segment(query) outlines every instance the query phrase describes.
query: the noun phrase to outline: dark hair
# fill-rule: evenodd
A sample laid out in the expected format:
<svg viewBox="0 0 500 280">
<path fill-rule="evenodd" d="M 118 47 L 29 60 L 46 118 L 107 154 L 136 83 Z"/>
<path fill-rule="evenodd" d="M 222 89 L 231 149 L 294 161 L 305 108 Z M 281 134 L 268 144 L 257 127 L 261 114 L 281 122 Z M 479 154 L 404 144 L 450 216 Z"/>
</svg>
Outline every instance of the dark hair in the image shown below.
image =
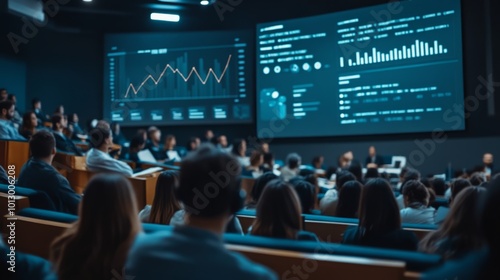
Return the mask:
<svg viewBox="0 0 500 280">
<path fill-rule="evenodd" d="M 152 204 L 151 209 L 149 220 L 150 223 L 165 224 L 169 224 L 171 219 L 175 212 L 181 209 L 181 207 L 175 195 L 175 188 L 177 187 L 178 179 L 178 172 L 173 170 L 168 170 L 162 172 L 158 177 L 156 184 L 155 193 L 154 199 Z"/>
<path fill-rule="evenodd" d="M 402 193 L 405 199 L 407 199 L 409 204 L 415 203 L 419 203 L 425 206 L 428 206 L 429 204 L 430 195 L 428 190 L 426 186 L 419 181 L 415 180 L 408 180 L 402 187 Z"/>
<path fill-rule="evenodd" d="M 469 180 L 467 179 L 457 179 L 451 182 L 451 201 L 453 201 L 456 196 L 464 189 L 468 187 L 472 186 Z"/>
<path fill-rule="evenodd" d="M 181 163 L 179 186 L 177 193 L 179 199 L 184 205 L 186 211 L 191 214 L 202 217 L 215 217 L 227 212 L 237 211 L 238 205 L 242 203 L 240 190 L 241 188 L 239 177 L 241 173 L 241 167 L 237 159 L 232 156 L 217 149 L 212 144 L 202 144 L 200 148 L 187 156 Z"/>
<path fill-rule="evenodd" d="M 52 125 L 52 129 L 55 130 L 57 128 L 57 124 L 61 122 L 62 119 L 63 121 L 64 116 L 60 114 L 54 114 L 51 118 Z"/>
<path fill-rule="evenodd" d="M 393 192 L 389 183 L 384 179 L 380 178 L 376 178 L 368 181 L 362 189 L 358 214 L 359 216 L 359 233 L 361 240 L 367 237 L 374 235 L 385 234 L 401 228 L 401 224 L 400 211 Z"/>
<path fill-rule="evenodd" d="M 342 170 L 338 172 L 336 176 L 336 187 L 339 191 L 340 190 L 345 182 L 355 180 L 357 181 L 357 178 L 350 172 L 346 170 Z"/>
<path fill-rule="evenodd" d="M 357 218 L 358 214 L 359 202 L 363 185 L 357 181 L 353 180 L 345 183 L 339 193 L 338 203 L 336 209 L 335 216 L 339 217 L 352 218 Z"/>
<path fill-rule="evenodd" d="M 71 113 L 70 115 L 69 113 L 68 121 L 71 123 L 75 123 L 75 115 L 78 116 L 78 114 L 76 113 Z"/>
<path fill-rule="evenodd" d="M 287 165 L 290 169 L 294 169 L 299 167 L 301 160 L 301 158 L 299 154 L 295 153 L 291 153 L 289 154 L 288 154 L 286 159 Z"/>
<path fill-rule="evenodd" d="M 266 153 L 264 153 L 263 160 L 264 158 L 264 163 L 271 163 L 274 159 L 274 154 L 270 152 Z M 273 168 L 271 165 L 270 168 Z"/>
<path fill-rule="evenodd" d="M 244 139 L 235 139 L 232 144 L 232 151 L 231 151 L 233 155 L 238 156 L 245 156 L 244 154 L 242 155 L 241 152 L 242 146 L 245 141 Z"/>
<path fill-rule="evenodd" d="M 403 180 L 401 186 L 403 186 L 407 181 L 412 180 L 420 180 L 421 178 L 420 172 L 418 170 L 411 168 L 407 168 L 407 169 L 402 178 L 403 178 Z"/>
<path fill-rule="evenodd" d="M 252 189 L 251 192 L 252 199 L 255 204 L 258 202 L 261 195 L 264 189 L 269 182 L 273 180 L 278 178 L 279 177 L 272 172 L 270 171 L 265 173 L 258 177 L 255 181 Z"/>
<path fill-rule="evenodd" d="M 102 146 L 105 142 L 105 140 L 109 138 L 111 135 L 111 130 L 108 128 L 102 126 L 98 126 L 94 128 L 89 132 L 90 140 L 89 138 L 90 143 L 93 148 L 98 148 Z"/>
<path fill-rule="evenodd" d="M 250 166 L 260 165 L 263 162 L 263 156 L 262 152 L 258 150 L 253 150 L 250 157 Z M 262 162 L 261 161 L 262 158 Z"/>
<path fill-rule="evenodd" d="M 187 149 L 188 151 L 192 151 L 193 149 L 191 148 L 191 144 L 193 143 L 197 143 L 199 138 L 197 137 L 191 137 L 188 142 Z"/>
<path fill-rule="evenodd" d="M 297 175 L 304 177 L 309 175 L 313 175 L 316 174 L 314 170 L 315 169 L 308 168 L 304 168 L 299 170 L 299 174 Z"/>
<path fill-rule="evenodd" d="M 493 252 L 497 255 L 500 253 L 500 239 L 498 238 L 500 235 L 500 223 L 498 219 L 498 214 L 500 211 L 500 178 L 496 177 L 489 184 L 487 190 L 487 195 L 485 199 L 482 204 L 483 208 L 481 212 L 481 227 L 491 250 Z"/>
<path fill-rule="evenodd" d="M 378 169 L 376 168 L 367 168 L 366 175 L 365 173 L 364 179 L 365 181 L 371 178 L 376 178 L 380 177 L 379 172 L 378 174 Z"/>
<path fill-rule="evenodd" d="M 303 214 L 310 214 L 313 209 L 315 205 L 316 197 L 315 187 L 310 183 L 306 181 L 301 177 L 294 177 L 289 182 L 293 187 L 299 198 Z"/>
<path fill-rule="evenodd" d="M 441 196 L 442 196 L 445 194 L 447 187 L 446 181 L 441 178 L 435 178 L 432 180 L 432 184 L 436 195 Z"/>
<path fill-rule="evenodd" d="M 476 172 L 472 174 L 469 180 L 472 186 L 478 186 L 482 183 L 486 181 L 482 174 L 477 172 Z"/>
<path fill-rule="evenodd" d="M 262 195 L 257 206 L 256 214 L 256 218 L 252 226 L 251 234 L 261 236 L 281 238 L 296 239 L 298 233 L 302 228 L 301 208 L 297 194 L 292 187 L 280 179 L 276 179 L 269 182 Z"/>
<path fill-rule="evenodd" d="M 145 144 L 146 141 L 144 139 L 142 135 L 136 135 L 131 139 L 129 149 L 138 148 L 144 144 Z"/>
<path fill-rule="evenodd" d="M 8 94 L 7 100 L 14 102 L 13 101 L 15 100 L 13 100 L 15 96 L 14 94 Z M 1 89 L 0 91 L 1 93 Z"/>
<path fill-rule="evenodd" d="M 36 103 L 42 102 L 41 101 L 41 100 L 37 98 L 33 98 L 32 101 L 32 107 L 34 107 Z"/>
<path fill-rule="evenodd" d="M 314 157 L 313 157 L 312 161 L 312 165 L 315 169 L 315 164 L 319 163 L 321 162 L 321 158 L 323 158 L 323 156 L 316 156 Z"/>
<path fill-rule="evenodd" d="M 0 101 L 0 113 L 1 115 L 1 111 L 4 109 L 8 111 L 14 104 L 12 101 L 8 100 L 3 100 L 5 101 Z"/>
<path fill-rule="evenodd" d="M 353 174 L 356 177 L 357 181 L 361 182 L 363 179 L 362 170 L 362 166 L 358 160 L 353 160 L 349 166 L 347 170 Z"/>
<path fill-rule="evenodd" d="M 53 150 L 55 147 L 55 139 L 52 133 L 46 130 L 40 130 L 32 136 L 29 142 L 31 153 L 34 158 L 45 158 L 51 155 Z"/>
<path fill-rule="evenodd" d="M 23 113 L 22 122 L 22 127 L 28 129 L 32 129 L 35 127 L 32 127 L 31 122 L 31 118 L 32 114 L 36 114 L 34 112 L 30 111 Z"/>
</svg>

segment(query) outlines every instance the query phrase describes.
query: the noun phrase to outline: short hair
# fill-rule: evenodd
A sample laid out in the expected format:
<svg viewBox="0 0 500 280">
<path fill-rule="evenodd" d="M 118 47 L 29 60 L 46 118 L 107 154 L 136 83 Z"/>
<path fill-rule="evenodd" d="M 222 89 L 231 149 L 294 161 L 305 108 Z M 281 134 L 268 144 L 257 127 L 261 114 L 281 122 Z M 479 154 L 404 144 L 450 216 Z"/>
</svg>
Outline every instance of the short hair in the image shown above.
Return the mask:
<svg viewBox="0 0 500 280">
<path fill-rule="evenodd" d="M 270 152 L 266 153 L 264 153 L 263 160 L 264 158 L 264 163 L 269 163 L 274 160 L 274 154 Z M 272 166 L 271 167 L 272 169 Z"/>
<path fill-rule="evenodd" d="M 301 162 L 301 158 L 299 154 L 295 153 L 291 153 L 287 155 L 286 162 L 287 162 L 287 166 L 292 169 L 294 168 L 298 168 Z"/>
<path fill-rule="evenodd" d="M 336 186 L 339 191 L 343 186 L 344 183 L 350 181 L 357 181 L 357 178 L 350 172 L 346 170 L 342 170 L 338 172 L 336 176 Z"/>
<path fill-rule="evenodd" d="M 46 158 L 51 155 L 53 150 L 56 146 L 55 141 L 53 134 L 46 130 L 40 130 L 32 136 L 29 142 L 29 146 L 31 151 L 31 155 L 35 158 Z"/>
<path fill-rule="evenodd" d="M 464 189 L 473 185 L 471 183 L 468 179 L 455 179 L 451 184 L 451 200 L 455 200 L 454 199 L 458 194 L 460 192 Z"/>
<path fill-rule="evenodd" d="M 486 180 L 483 174 L 483 173 L 476 172 L 472 174 L 469 180 L 470 182 L 473 186 L 477 186 L 482 185 L 480 184 L 486 181 Z"/>
<path fill-rule="evenodd" d="M 447 188 L 447 185 L 445 181 L 441 178 L 435 178 L 432 180 L 432 184 L 435 192 L 437 196 L 442 196 L 444 195 Z"/>
<path fill-rule="evenodd" d="M 41 100 L 37 98 L 33 98 L 32 101 L 32 106 L 33 108 L 35 104 L 41 102 Z"/>
<path fill-rule="evenodd" d="M 295 177 L 297 178 L 292 178 L 289 182 L 293 187 L 299 198 L 302 210 L 303 213 L 308 214 L 312 212 L 310 211 L 314 208 L 315 202 L 315 188 L 312 184 L 305 180 L 301 177 Z"/>
<path fill-rule="evenodd" d="M 51 118 L 52 125 L 52 129 L 55 129 L 57 124 L 60 123 L 63 118 L 63 115 L 59 114 L 54 114 Z"/>
<path fill-rule="evenodd" d="M 270 171 L 265 173 L 258 177 L 255 181 L 252 189 L 251 192 L 252 199 L 254 203 L 257 203 L 264 189 L 269 182 L 275 179 L 276 179 L 280 178 L 275 174 Z"/>
<path fill-rule="evenodd" d="M 186 212 L 199 217 L 216 217 L 222 214 L 234 212 L 238 210 L 242 206 L 243 200 L 240 193 L 241 189 L 240 181 L 241 167 L 237 159 L 229 154 L 223 152 L 217 149 L 211 144 L 203 144 L 195 151 L 187 156 L 181 163 L 181 165 L 177 195 L 184 205 Z"/>
<path fill-rule="evenodd" d="M 409 203 L 419 202 L 420 203 L 428 207 L 430 196 L 429 192 L 427 188 L 422 182 L 415 180 L 409 180 L 404 184 L 402 188 L 402 192 L 403 196 L 407 198 Z"/>
<path fill-rule="evenodd" d="M 0 114 L 3 109 L 8 110 L 15 104 L 12 101 L 8 100 L 3 100 L 5 101 L 0 101 Z"/>
<path fill-rule="evenodd" d="M 100 126 L 98 126 L 94 128 L 89 132 L 90 140 L 89 138 L 90 143 L 93 148 L 97 148 L 101 147 L 104 143 L 106 139 L 108 139 L 111 135 L 111 130 L 108 128 Z"/>
<path fill-rule="evenodd" d="M 146 142 L 143 137 L 142 135 L 136 135 L 131 139 L 129 148 L 137 148 L 141 146 Z"/>
</svg>

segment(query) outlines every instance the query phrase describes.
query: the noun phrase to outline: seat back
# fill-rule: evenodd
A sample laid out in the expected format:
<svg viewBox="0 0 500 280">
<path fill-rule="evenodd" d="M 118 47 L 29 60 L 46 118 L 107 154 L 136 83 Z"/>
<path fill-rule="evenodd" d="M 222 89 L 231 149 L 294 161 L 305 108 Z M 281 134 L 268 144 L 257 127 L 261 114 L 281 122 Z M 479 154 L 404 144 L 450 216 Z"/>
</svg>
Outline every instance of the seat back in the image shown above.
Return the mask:
<svg viewBox="0 0 500 280">
<path fill-rule="evenodd" d="M 0 165 L 2 165 L 5 170 L 9 170 L 8 167 L 10 165 L 14 165 L 16 168 L 16 174 L 20 174 L 21 169 L 23 165 L 27 162 L 30 156 L 29 142 L 25 141 L 9 140 L 0 139 Z"/>
</svg>

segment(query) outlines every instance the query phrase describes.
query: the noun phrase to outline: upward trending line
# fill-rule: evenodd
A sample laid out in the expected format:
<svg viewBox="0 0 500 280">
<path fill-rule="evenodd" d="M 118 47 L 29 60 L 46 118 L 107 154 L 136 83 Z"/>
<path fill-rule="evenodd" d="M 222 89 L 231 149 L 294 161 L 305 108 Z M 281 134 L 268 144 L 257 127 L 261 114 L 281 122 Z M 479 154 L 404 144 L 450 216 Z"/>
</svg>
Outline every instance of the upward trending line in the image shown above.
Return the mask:
<svg viewBox="0 0 500 280">
<path fill-rule="evenodd" d="M 187 76 L 185 76 L 180 72 L 178 68 L 172 68 L 169 63 L 165 67 L 159 76 L 155 79 L 151 74 L 147 76 L 141 84 L 136 88 L 131 82 L 129 85 L 124 98 L 128 97 L 130 90 L 136 95 L 138 93 L 148 80 L 151 80 L 157 85 L 165 74 L 168 68 L 173 72 L 171 73 L 178 74 L 186 83 L 190 79 L 193 73 L 196 75 L 202 84 L 206 84 L 211 74 L 212 74 L 218 83 L 220 83 L 226 72 L 228 68 L 231 59 L 231 55 L 229 55 L 225 66 L 219 78 L 215 73 L 212 68 L 209 68 L 207 76 L 203 79 L 198 72 L 198 70 L 193 66 L 191 70 Z"/>
</svg>

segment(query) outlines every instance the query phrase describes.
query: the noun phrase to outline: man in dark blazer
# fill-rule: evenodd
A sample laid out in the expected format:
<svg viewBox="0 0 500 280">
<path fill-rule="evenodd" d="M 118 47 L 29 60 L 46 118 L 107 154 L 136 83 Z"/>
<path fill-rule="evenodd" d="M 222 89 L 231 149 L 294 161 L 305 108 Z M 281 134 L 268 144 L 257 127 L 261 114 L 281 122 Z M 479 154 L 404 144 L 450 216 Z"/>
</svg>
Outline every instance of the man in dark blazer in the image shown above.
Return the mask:
<svg viewBox="0 0 500 280">
<path fill-rule="evenodd" d="M 55 114 L 52 118 L 52 124 L 53 134 L 56 142 L 56 146 L 57 150 L 68 153 L 72 153 L 78 156 L 83 156 L 83 151 L 75 145 L 73 141 L 64 134 L 64 130 L 67 126 L 67 120 L 65 116 L 59 114 Z"/>
<path fill-rule="evenodd" d="M 367 168 L 372 167 L 379 167 L 383 165 L 384 164 L 382 156 L 376 154 L 376 150 L 374 146 L 370 146 L 369 149 L 369 156 L 366 158 L 365 165 Z"/>
<path fill-rule="evenodd" d="M 77 214 L 78 210 L 78 206 L 81 200 L 81 196 L 72 189 L 67 179 L 60 174 L 51 164 L 56 152 L 54 136 L 49 131 L 41 130 L 33 135 L 29 143 L 32 156 L 22 168 L 19 176 L 18 185 L 36 190 L 45 192 L 50 198 L 54 204 L 56 211 L 73 214 Z"/>
</svg>

